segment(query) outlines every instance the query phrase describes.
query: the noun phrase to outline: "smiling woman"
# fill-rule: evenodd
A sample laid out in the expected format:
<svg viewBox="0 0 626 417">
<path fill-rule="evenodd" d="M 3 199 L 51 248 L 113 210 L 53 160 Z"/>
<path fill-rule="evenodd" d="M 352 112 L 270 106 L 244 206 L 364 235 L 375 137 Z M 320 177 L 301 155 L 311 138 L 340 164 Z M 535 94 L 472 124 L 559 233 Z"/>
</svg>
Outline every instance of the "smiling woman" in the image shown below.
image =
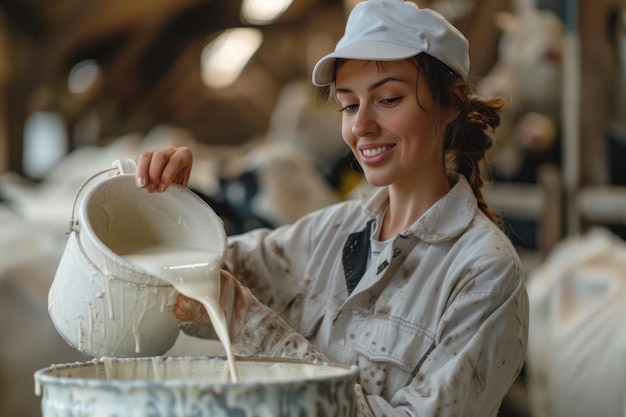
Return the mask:
<svg viewBox="0 0 626 417">
<path fill-rule="evenodd" d="M 357 4 L 348 18 L 345 33 L 333 52 L 320 59 L 313 70 L 313 84 L 327 88 L 341 107 L 343 140 L 348 144 L 374 190 L 361 198 L 331 205 L 274 230 L 263 228 L 230 237 L 223 264 L 220 303 L 225 312 L 235 356 L 292 357 L 356 365 L 360 368 L 357 383 L 358 416 L 496 416 L 502 400 L 522 368 L 526 352 L 528 325 L 528 305 L 521 262 L 481 194 L 482 181 L 479 164 L 491 142 L 488 134 L 499 122 L 500 100 L 482 99 L 471 94 L 467 81 L 469 69 L 468 42 L 462 34 L 437 13 L 402 0 L 369 0 Z M 188 149 L 170 147 L 140 154 L 136 184 L 148 192 L 158 192 L 181 179 L 191 166 L 192 156 Z M 182 299 L 173 314 L 200 327 L 212 326 L 205 312 L 192 300 Z"/>
</svg>

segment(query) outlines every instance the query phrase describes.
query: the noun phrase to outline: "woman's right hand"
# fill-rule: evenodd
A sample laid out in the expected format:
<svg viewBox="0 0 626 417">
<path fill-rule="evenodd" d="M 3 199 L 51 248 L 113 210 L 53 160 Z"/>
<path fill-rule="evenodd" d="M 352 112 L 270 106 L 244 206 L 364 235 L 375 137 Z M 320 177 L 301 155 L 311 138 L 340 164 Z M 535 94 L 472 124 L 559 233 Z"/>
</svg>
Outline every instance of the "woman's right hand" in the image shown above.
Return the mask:
<svg viewBox="0 0 626 417">
<path fill-rule="evenodd" d="M 193 161 L 193 157 L 190 149 L 186 147 L 177 147 L 168 147 L 144 152 L 140 155 L 135 178 L 137 186 L 145 189 L 149 192 L 163 192 L 174 182 L 175 182 L 187 187 L 189 180 Z"/>
<path fill-rule="evenodd" d="M 225 314 L 226 324 L 231 337 L 235 337 L 244 326 L 249 319 L 262 307 L 262 304 L 254 297 L 249 289 L 242 284 L 231 274 L 222 268 L 220 271 L 220 287 L 219 304 Z M 204 327 L 212 327 L 213 325 L 209 316 L 204 306 L 197 301 L 178 293 L 173 310 L 174 314 L 180 322 L 190 326 L 192 324 Z"/>
</svg>

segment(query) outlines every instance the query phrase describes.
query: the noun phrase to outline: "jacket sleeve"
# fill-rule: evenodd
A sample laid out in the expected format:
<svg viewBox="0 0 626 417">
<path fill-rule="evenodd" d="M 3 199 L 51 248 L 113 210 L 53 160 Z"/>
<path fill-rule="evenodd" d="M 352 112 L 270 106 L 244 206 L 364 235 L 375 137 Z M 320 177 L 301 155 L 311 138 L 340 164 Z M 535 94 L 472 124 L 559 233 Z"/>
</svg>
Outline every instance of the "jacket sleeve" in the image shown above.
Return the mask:
<svg viewBox="0 0 626 417">
<path fill-rule="evenodd" d="M 309 342 L 306 338 L 295 331 L 276 313 L 271 309 L 263 305 L 244 325 L 237 335 L 232 340 L 233 351 L 237 356 L 250 357 L 264 357 L 294 359 L 299 359 L 315 363 L 320 362 L 329 362 L 323 353 L 319 352 L 315 346 Z"/>
<path fill-rule="evenodd" d="M 233 354 L 243 357 L 299 359 L 314 363 L 327 363 L 331 361 L 304 337 L 296 332 L 279 316 L 272 310 L 266 306 L 262 306 L 248 321 L 232 341 Z M 356 417 L 375 417 L 371 410 L 365 395 L 360 385 L 355 383 L 355 398 L 357 413 Z"/>
<path fill-rule="evenodd" d="M 229 237 L 228 247 L 224 258 L 223 267 L 250 289 L 259 300 L 276 312 L 297 331 L 302 315 L 301 299 L 307 288 L 307 272 L 313 262 L 315 233 L 325 229 L 324 224 L 330 216 L 319 210 L 304 217 L 293 224 L 279 227 L 273 230 L 267 229 L 259 229 L 240 235 Z"/>
</svg>

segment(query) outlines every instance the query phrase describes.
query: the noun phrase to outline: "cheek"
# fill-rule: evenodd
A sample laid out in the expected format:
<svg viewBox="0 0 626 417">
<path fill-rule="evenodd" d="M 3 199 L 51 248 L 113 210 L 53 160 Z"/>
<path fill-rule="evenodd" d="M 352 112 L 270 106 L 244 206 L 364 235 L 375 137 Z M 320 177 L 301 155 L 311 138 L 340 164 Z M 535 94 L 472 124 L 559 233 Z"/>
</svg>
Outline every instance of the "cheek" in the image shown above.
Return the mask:
<svg viewBox="0 0 626 417">
<path fill-rule="evenodd" d="M 408 111 L 401 115 L 388 118 L 386 125 L 386 130 L 396 137 L 408 139 L 414 136 L 423 130 L 425 125 L 430 121 L 424 116 L 423 112 L 415 111 Z"/>
<path fill-rule="evenodd" d="M 343 120 L 341 129 L 342 137 L 344 141 L 349 147 L 353 149 L 356 144 L 356 139 L 352 132 L 352 128 L 351 124 L 348 123 L 344 121 Z"/>
</svg>

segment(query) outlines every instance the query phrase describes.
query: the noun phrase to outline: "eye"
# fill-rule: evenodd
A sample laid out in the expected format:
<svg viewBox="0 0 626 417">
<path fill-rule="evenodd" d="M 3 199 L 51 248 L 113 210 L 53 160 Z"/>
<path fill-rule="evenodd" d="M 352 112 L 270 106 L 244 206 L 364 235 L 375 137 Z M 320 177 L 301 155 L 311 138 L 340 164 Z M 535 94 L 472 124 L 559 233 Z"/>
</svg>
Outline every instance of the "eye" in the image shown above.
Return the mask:
<svg viewBox="0 0 626 417">
<path fill-rule="evenodd" d="M 381 103 L 384 105 L 389 105 L 387 106 L 393 105 L 399 103 L 402 99 L 402 97 L 395 97 L 391 98 L 388 98 L 380 100 L 380 104 Z"/>
<path fill-rule="evenodd" d="M 352 113 L 358 110 L 358 104 L 349 104 L 345 105 L 342 105 L 342 106 L 339 111 L 342 112 Z"/>
</svg>

